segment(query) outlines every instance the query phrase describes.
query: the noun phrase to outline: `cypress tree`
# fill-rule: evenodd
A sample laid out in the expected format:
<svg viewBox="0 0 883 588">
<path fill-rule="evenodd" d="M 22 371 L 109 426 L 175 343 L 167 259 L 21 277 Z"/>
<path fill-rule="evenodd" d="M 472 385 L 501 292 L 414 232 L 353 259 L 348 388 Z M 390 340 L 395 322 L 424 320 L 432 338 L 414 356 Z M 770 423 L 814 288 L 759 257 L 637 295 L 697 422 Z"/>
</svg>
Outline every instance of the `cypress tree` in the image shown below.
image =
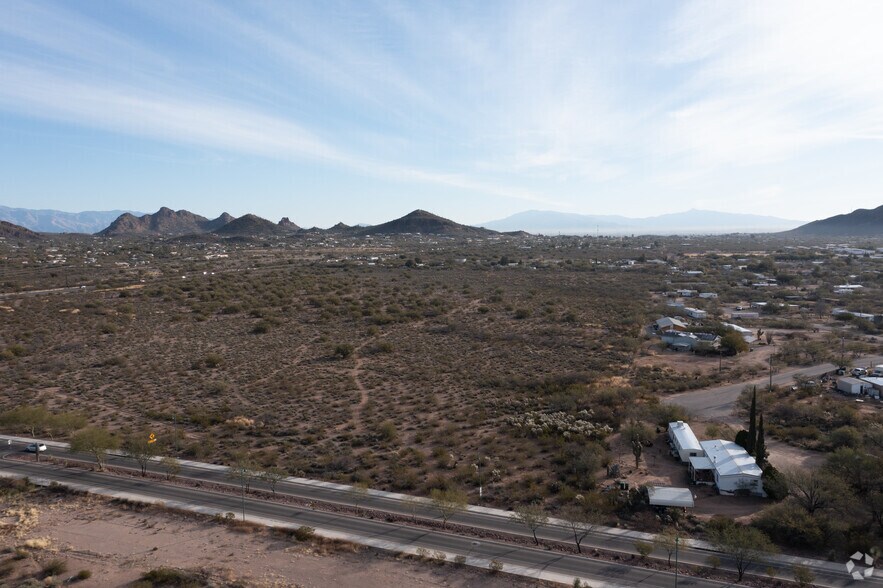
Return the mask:
<svg viewBox="0 0 883 588">
<path fill-rule="evenodd" d="M 750 408 L 749 417 L 749 424 L 747 444 L 746 450 L 747 450 L 749 454 L 754 455 L 757 441 L 756 414 L 756 387 L 755 385 L 753 392 Z"/>
<path fill-rule="evenodd" d="M 763 415 L 761 412 L 757 433 L 757 438 L 755 446 L 755 450 L 756 462 L 760 465 L 766 462 L 767 452 L 765 448 L 765 439 L 763 419 Z"/>
</svg>

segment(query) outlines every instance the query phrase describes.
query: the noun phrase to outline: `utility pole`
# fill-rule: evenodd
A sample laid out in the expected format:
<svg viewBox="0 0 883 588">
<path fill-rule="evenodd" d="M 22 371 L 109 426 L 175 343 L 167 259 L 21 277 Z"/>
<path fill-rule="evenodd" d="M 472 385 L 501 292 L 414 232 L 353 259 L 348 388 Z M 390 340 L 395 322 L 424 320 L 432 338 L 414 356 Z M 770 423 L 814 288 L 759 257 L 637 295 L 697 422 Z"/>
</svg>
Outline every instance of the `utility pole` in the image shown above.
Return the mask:
<svg viewBox="0 0 883 588">
<path fill-rule="evenodd" d="M 772 353 L 769 357 L 769 390 L 771 393 L 772 389 Z"/>
</svg>

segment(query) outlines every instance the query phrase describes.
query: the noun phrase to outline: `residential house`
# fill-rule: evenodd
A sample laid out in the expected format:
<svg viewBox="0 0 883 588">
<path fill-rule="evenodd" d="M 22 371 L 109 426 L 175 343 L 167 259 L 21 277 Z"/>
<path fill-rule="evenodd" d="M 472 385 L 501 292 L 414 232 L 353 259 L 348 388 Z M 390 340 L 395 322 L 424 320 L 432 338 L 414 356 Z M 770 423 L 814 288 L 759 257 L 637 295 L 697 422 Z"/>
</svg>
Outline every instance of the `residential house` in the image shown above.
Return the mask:
<svg viewBox="0 0 883 588">
<path fill-rule="evenodd" d="M 663 317 L 654 322 L 654 329 L 659 332 L 674 331 L 686 331 L 687 327 L 687 324 L 677 318 L 667 317 Z"/>
<path fill-rule="evenodd" d="M 703 310 L 691 307 L 685 307 L 681 310 L 688 316 L 695 319 L 703 319 L 707 318 L 707 312 Z"/>
<path fill-rule="evenodd" d="M 697 438 L 688 424 L 682 421 L 678 421 L 669 423 L 668 430 L 669 440 L 674 454 L 683 462 L 689 462 L 691 457 L 704 456 L 705 452 Z"/>
<path fill-rule="evenodd" d="M 731 441 L 719 439 L 700 442 L 700 447 L 708 461 L 698 460 L 690 465 L 694 481 L 710 474 L 720 494 L 746 494 L 758 496 L 767 496 L 763 490 L 762 471 L 752 456 L 742 447 Z"/>
</svg>

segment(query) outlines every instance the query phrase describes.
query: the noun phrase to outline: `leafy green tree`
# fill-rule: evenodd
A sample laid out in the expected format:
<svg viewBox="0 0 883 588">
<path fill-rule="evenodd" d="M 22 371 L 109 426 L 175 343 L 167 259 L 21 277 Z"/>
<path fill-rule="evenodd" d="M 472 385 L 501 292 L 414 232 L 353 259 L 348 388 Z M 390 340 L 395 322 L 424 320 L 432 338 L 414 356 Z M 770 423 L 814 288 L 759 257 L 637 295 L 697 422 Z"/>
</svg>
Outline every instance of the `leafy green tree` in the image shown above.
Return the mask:
<svg viewBox="0 0 883 588">
<path fill-rule="evenodd" d="M 730 524 L 714 534 L 713 542 L 720 551 L 731 557 L 737 572 L 738 581 L 742 580 L 746 570 L 753 564 L 763 562 L 767 556 L 776 553 L 777 549 L 765 534 L 756 528 L 735 524 Z"/>
<path fill-rule="evenodd" d="M 733 330 L 730 330 L 721 337 L 720 344 L 721 349 L 726 353 L 734 355 L 748 350 L 748 345 L 740 333 Z"/>
<path fill-rule="evenodd" d="M 272 494 L 275 498 L 276 487 L 278 483 L 287 477 L 287 473 L 279 467 L 271 467 L 260 471 L 259 475 L 262 480 L 270 486 Z"/>
<path fill-rule="evenodd" d="M 122 449 L 138 462 L 142 476 L 146 476 L 147 469 L 149 462 L 161 452 L 158 441 L 151 437 L 149 432 L 135 432 L 126 436 L 122 444 Z"/>
<path fill-rule="evenodd" d="M 681 536 L 678 530 L 674 527 L 666 527 L 663 532 L 656 535 L 653 541 L 654 546 L 666 552 L 668 557 L 667 562 L 668 567 L 671 567 L 671 559 L 678 547 L 678 543 Z"/>
<path fill-rule="evenodd" d="M 165 456 L 160 460 L 160 464 L 166 474 L 166 479 L 171 480 L 180 473 L 181 467 L 179 460 L 171 456 Z"/>
<path fill-rule="evenodd" d="M 793 568 L 793 573 L 795 581 L 800 588 L 805 588 L 811 585 L 815 580 L 815 576 L 811 570 L 805 566 L 799 565 L 795 565 Z"/>
<path fill-rule="evenodd" d="M 548 522 L 548 516 L 541 503 L 532 503 L 532 504 L 516 507 L 514 512 L 511 516 L 512 520 L 521 523 L 527 527 L 531 532 L 536 544 L 540 545 L 536 534 L 537 530 Z"/>
<path fill-rule="evenodd" d="M 51 415 L 47 421 L 45 426 L 51 437 L 55 435 L 70 435 L 75 431 L 84 427 L 88 424 L 88 420 L 85 415 L 78 412 L 62 412 L 62 413 Z"/>
<path fill-rule="evenodd" d="M 603 512 L 590 503 L 586 504 L 584 500 L 583 502 L 577 502 L 567 505 L 562 511 L 562 516 L 572 530 L 575 543 L 579 553 L 582 553 L 581 548 L 581 543 L 589 533 L 591 533 L 603 520 Z"/>
<path fill-rule="evenodd" d="M 96 461 L 99 471 L 103 471 L 106 460 L 106 455 L 107 451 L 119 448 L 120 444 L 119 439 L 107 430 L 99 427 L 88 427 L 74 434 L 71 438 L 70 447 L 72 451 L 91 453 Z"/>
<path fill-rule="evenodd" d="M 823 510 L 832 508 L 845 497 L 851 495 L 848 487 L 841 479 L 822 470 L 801 470 L 795 469 L 785 473 L 790 493 L 805 510 L 810 514 Z"/>
<path fill-rule="evenodd" d="M 50 413 L 44 406 L 32 405 L 21 405 L 3 413 L 0 417 L 0 422 L 5 426 L 15 430 L 23 430 L 28 432 L 32 438 L 36 438 L 37 432 L 42 430 L 51 417 Z"/>
<path fill-rule="evenodd" d="M 644 560 L 653 552 L 654 546 L 652 543 L 638 540 L 634 542 L 634 546 L 639 555 L 642 561 Z"/>
<path fill-rule="evenodd" d="M 456 514 L 465 510 L 467 506 L 467 495 L 461 491 L 454 489 L 449 489 L 445 490 L 439 489 L 433 489 L 430 494 L 430 499 L 433 506 L 441 515 L 443 522 L 443 528 L 445 528 L 448 520 Z"/>
</svg>

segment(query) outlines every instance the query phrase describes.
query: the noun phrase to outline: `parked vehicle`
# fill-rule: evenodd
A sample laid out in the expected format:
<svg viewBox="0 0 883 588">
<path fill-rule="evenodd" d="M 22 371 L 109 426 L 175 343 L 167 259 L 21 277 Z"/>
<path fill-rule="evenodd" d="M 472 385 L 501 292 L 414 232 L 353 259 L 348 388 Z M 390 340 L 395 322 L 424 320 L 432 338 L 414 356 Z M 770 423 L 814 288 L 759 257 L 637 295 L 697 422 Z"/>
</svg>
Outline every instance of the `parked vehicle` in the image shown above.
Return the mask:
<svg viewBox="0 0 883 588">
<path fill-rule="evenodd" d="M 867 371 L 865 368 L 861 368 L 857 367 L 858 368 L 853 368 L 851 372 L 853 376 L 858 377 L 864 376 L 867 375 Z"/>
</svg>

